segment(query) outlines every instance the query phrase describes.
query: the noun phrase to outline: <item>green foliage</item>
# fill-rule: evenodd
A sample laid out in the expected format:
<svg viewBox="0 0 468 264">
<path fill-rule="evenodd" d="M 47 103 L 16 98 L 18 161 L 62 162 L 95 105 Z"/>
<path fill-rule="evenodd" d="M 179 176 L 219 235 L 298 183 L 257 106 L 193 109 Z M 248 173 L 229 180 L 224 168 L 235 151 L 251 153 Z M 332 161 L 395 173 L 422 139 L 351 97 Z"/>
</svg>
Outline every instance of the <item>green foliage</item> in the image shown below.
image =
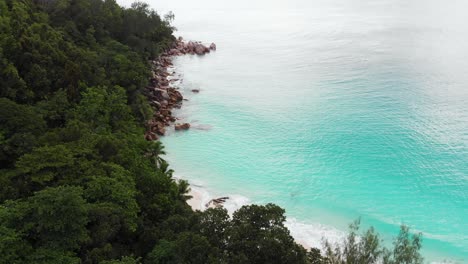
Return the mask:
<svg viewBox="0 0 468 264">
<path fill-rule="evenodd" d="M 393 249 L 388 249 L 382 245 L 382 241 L 372 227 L 361 234 L 358 233 L 360 228 L 360 219 L 351 224 L 348 235 L 340 243 L 333 245 L 327 241 L 325 243 L 325 254 L 324 263 L 339 264 L 373 264 L 377 263 L 392 264 L 422 264 L 423 260 L 419 252 L 421 248 L 421 234 L 413 235 L 410 240 L 409 228 L 403 225 L 398 236 L 393 243 Z"/>
<path fill-rule="evenodd" d="M 76 109 L 76 118 L 83 122 L 91 125 L 97 133 L 110 130 L 115 132 L 130 129 L 135 127 L 134 124 L 130 109 L 127 104 L 127 98 L 125 94 L 125 90 L 122 87 L 116 86 L 112 89 L 108 89 L 105 87 L 91 87 L 86 89 L 82 96 L 82 99 Z M 127 131 L 131 133 L 135 131 Z"/>
<path fill-rule="evenodd" d="M 325 244 L 325 252 L 327 257 L 331 263 L 360 263 L 365 264 L 376 263 L 382 254 L 382 250 L 380 247 L 381 240 L 371 227 L 360 237 L 358 233 L 360 226 L 360 220 L 357 220 L 349 226 L 349 231 L 348 235 L 344 240 L 341 245 L 338 244 L 334 246 L 327 242 Z"/>
<path fill-rule="evenodd" d="M 403 225 L 400 229 L 400 232 L 397 238 L 394 240 L 393 245 L 394 246 L 393 250 L 385 250 L 384 264 L 423 264 L 423 259 L 419 251 L 422 246 L 422 234 L 413 234 L 410 239 L 409 227 Z"/>
<path fill-rule="evenodd" d="M 310 263 L 314 259 L 307 255 L 306 250 L 294 242 L 284 224 L 285 219 L 284 210 L 273 204 L 268 204 L 264 206 L 257 205 L 245 206 L 235 212 L 232 219 L 224 208 L 210 209 L 203 212 L 196 212 L 194 218 L 186 220 L 172 217 L 165 226 L 173 231 L 165 236 L 171 239 L 160 240 L 148 256 L 147 263 L 281 263 Z M 190 232 L 183 231 L 187 226 Z"/>
<path fill-rule="evenodd" d="M 233 214 L 232 225 L 227 231 L 229 239 L 229 248 L 233 255 L 236 259 L 240 257 L 248 259 L 250 263 L 306 263 L 306 252 L 304 248 L 295 243 L 288 230 L 284 225 L 286 219 L 284 215 L 284 209 L 272 204 L 268 204 L 265 206 L 260 206 L 256 205 L 244 206 Z"/>
<path fill-rule="evenodd" d="M 141 263 L 139 258 L 130 257 L 126 256 L 127 257 L 123 257 L 119 260 L 114 260 L 102 261 L 101 264 L 137 264 Z"/>
<path fill-rule="evenodd" d="M 19 263 L 24 262 L 25 257 L 24 253 L 29 251 L 27 243 L 23 241 L 19 234 L 13 228 L 9 228 L 2 224 L 0 227 L 0 254 L 2 263 Z M 0 209 L 0 219 L 3 215 L 3 209 Z"/>
<path fill-rule="evenodd" d="M 190 232 L 184 232 L 179 234 L 175 240 L 171 242 L 162 239 L 148 256 L 147 263 L 152 263 L 156 264 L 163 263 L 181 264 L 186 263 L 220 263 L 215 261 L 213 253 L 216 249 L 211 246 L 206 237 Z"/>
<path fill-rule="evenodd" d="M 64 127 L 67 117 L 67 111 L 73 106 L 68 100 L 65 90 L 61 89 L 51 95 L 49 99 L 38 102 L 37 107 L 40 111 L 44 119 L 47 123 L 48 127 L 52 128 L 59 127 Z"/>
<path fill-rule="evenodd" d="M 0 160 L 1 168 L 11 168 L 15 160 L 22 155 L 29 152 L 36 145 L 36 141 L 39 135 L 45 131 L 46 125 L 41 115 L 31 106 L 18 104 L 6 98 L 0 98 L 0 132 L 2 136 L 2 143 L 0 147 Z"/>
<path fill-rule="evenodd" d="M 307 253 L 307 257 L 309 261 L 309 264 L 330 264 L 330 262 L 324 255 L 323 257 L 319 249 L 315 248 L 311 248 Z"/>
<path fill-rule="evenodd" d="M 24 263 L 47 264 L 65 264 L 63 263 L 72 264 L 80 264 L 80 259 L 71 252 L 63 252 L 59 250 L 52 248 L 38 248 L 29 255 Z"/>
<path fill-rule="evenodd" d="M 2 242 L 0 248 L 2 255 L 1 263 L 79 263 L 79 258 L 72 252 L 80 247 L 80 244 L 86 242 L 88 238 L 86 226 L 88 222 L 88 210 L 86 201 L 82 198 L 82 189 L 78 187 L 70 187 L 63 186 L 55 188 L 48 188 L 36 193 L 27 199 L 7 202 L 0 208 L 0 238 Z"/>
<path fill-rule="evenodd" d="M 171 172 L 160 156 L 164 154 L 161 143 L 151 143 L 144 140 L 142 122 L 153 114 L 142 92 L 151 74 L 147 60 L 156 56 L 174 40 L 170 26 L 146 6 L 127 9 L 121 7 L 111 0 L 59 0 L 39 5 L 40 1 L 26 0 L 22 1 L 0 0 L 0 227 L 0 263 L 96 263 L 108 260 L 112 263 L 139 263 L 161 238 L 161 225 L 170 217 L 186 218 L 191 212 L 185 203 L 187 187 L 186 182 L 180 185 L 171 178 Z M 145 241 L 145 229 L 151 229 L 148 249 L 139 248 L 140 241 Z M 128 22 L 146 26 L 130 28 L 123 24 Z M 141 187 L 146 185 L 155 187 L 151 189 Z"/>
</svg>

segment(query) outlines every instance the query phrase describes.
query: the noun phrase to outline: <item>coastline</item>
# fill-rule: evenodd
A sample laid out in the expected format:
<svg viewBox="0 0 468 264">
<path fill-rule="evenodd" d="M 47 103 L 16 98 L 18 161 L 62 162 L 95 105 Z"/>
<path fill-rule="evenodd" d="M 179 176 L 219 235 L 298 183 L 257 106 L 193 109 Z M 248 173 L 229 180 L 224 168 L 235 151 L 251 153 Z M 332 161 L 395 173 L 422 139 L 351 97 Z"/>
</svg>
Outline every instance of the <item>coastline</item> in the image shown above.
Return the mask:
<svg viewBox="0 0 468 264">
<path fill-rule="evenodd" d="M 173 62 L 174 57 L 185 55 L 195 55 L 202 56 L 216 50 L 216 46 L 213 42 L 210 46 L 206 46 L 199 42 L 190 41 L 186 42 L 179 36 L 170 49 L 164 52 L 157 58 L 151 62 L 153 75 L 150 80 L 150 84 L 146 89 L 146 95 L 154 112 L 153 118 L 148 121 L 145 135 L 145 139 L 149 141 L 159 140 L 159 136 L 167 136 L 178 130 L 187 130 L 191 128 L 191 123 L 178 123 L 181 118 L 173 114 L 172 110 L 182 108 L 184 101 L 188 101 L 181 92 L 180 86 L 183 81 L 182 75 L 176 72 Z M 192 183 L 187 177 L 181 177 L 177 175 L 172 177 L 176 180 L 185 180 L 189 181 L 189 195 L 193 197 L 186 202 L 194 211 L 198 210 L 202 211 L 214 207 L 222 207 L 226 209 L 231 217 L 233 213 L 244 205 L 251 204 L 251 200 L 244 196 L 236 194 L 229 194 L 223 193 L 221 197 L 212 194 L 216 192 L 207 189 L 201 184 Z M 323 241 L 325 237 L 330 243 L 339 243 L 346 233 L 333 227 L 323 225 L 319 223 L 303 223 L 292 217 L 288 216 L 285 225 L 289 230 L 295 241 L 306 249 L 314 248 L 323 249 Z M 220 203 L 215 204 L 211 202 L 221 198 L 228 198 Z M 198 93 L 198 90 L 191 90 L 192 93 Z M 195 125 L 191 129 L 196 129 Z"/>
<path fill-rule="evenodd" d="M 174 57 L 188 54 L 201 56 L 216 50 L 216 45 L 213 43 L 207 47 L 200 42 L 191 42 L 193 41 L 184 42 L 183 38 L 179 37 L 172 45 L 171 48 L 162 53 L 159 57 L 151 61 L 151 66 L 152 76 L 149 83 L 144 92 L 154 112 L 153 116 L 147 122 L 146 126 L 145 139 L 149 141 L 158 140 L 160 136 L 166 135 L 166 128 L 173 125 L 175 130 L 186 130 L 190 128 L 190 123 L 177 123 L 177 118 L 172 115 L 172 110 L 176 108 L 181 108 L 184 98 L 177 86 L 180 82 L 179 78 L 174 77 L 175 71 L 169 71 L 173 65 L 172 61 Z M 191 90 L 196 94 L 200 90 Z"/>
<path fill-rule="evenodd" d="M 300 245 L 307 249 L 311 247 L 322 249 L 322 242 L 324 237 L 333 243 L 340 241 L 347 233 L 335 228 L 318 223 L 305 223 L 288 216 L 285 224 L 296 241 Z M 212 194 L 220 195 L 214 190 L 207 190 L 203 185 L 199 185 L 189 182 L 190 186 L 190 190 L 189 195 L 194 197 L 186 202 L 191 206 L 193 210 L 204 210 L 208 207 L 204 206 L 210 201 L 219 197 Z M 163 74 L 163 77 L 166 78 L 169 83 L 169 88 L 179 89 L 178 85 L 182 83 L 182 79 L 176 79 L 180 77 L 174 71 L 172 60 L 173 56 L 178 56 L 184 54 L 177 54 L 173 55 L 166 55 L 170 59 L 167 65 L 163 65 L 167 74 Z M 249 204 L 250 200 L 248 198 L 238 195 L 234 195 L 223 193 L 221 195 L 228 195 L 230 198 L 223 205 L 232 216 L 232 213 L 243 205 Z M 167 126 L 165 127 L 175 125 L 170 129 L 175 130 L 176 121 L 173 121 L 163 125 Z M 176 120 L 180 120 L 177 115 L 173 115 L 170 111 L 170 118 Z M 182 106 L 182 100 L 188 100 L 184 98 L 180 101 L 180 105 L 174 106 L 174 108 L 178 108 Z M 186 177 L 173 177 L 176 179 L 182 179 L 189 180 Z M 442 263 L 440 262 L 430 262 L 433 263 Z M 238 200 L 233 198 L 235 197 L 240 199 Z M 163 90 L 168 88 L 162 88 Z"/>
<path fill-rule="evenodd" d="M 323 239 L 327 238 L 330 242 L 335 243 L 339 242 L 346 234 L 346 233 L 335 228 L 317 223 L 304 223 L 292 217 L 288 216 L 285 225 L 289 230 L 295 241 L 306 249 L 315 248 L 323 249 Z M 194 184 L 189 181 L 190 186 L 189 195 L 193 197 L 187 201 L 193 210 L 198 210 L 202 211 L 208 208 L 206 205 L 210 200 L 218 198 L 200 184 Z M 231 216 L 238 209 L 244 205 L 251 204 L 251 200 L 244 196 L 233 194 L 228 194 L 229 198 L 222 206 L 226 209 Z M 187 179 L 183 177 L 175 177 L 176 180 Z"/>
<path fill-rule="evenodd" d="M 289 230 L 291 235 L 298 244 L 302 246 L 307 250 L 311 248 L 317 248 L 323 251 L 323 245 L 324 239 L 326 239 L 333 244 L 341 244 L 343 238 L 347 237 L 347 232 L 337 229 L 337 228 L 320 223 L 306 223 L 288 215 L 287 214 L 285 225 Z M 187 202 L 193 210 L 205 210 L 209 207 L 204 206 L 206 203 L 217 196 L 212 194 L 217 192 L 213 190 L 213 193 L 202 185 L 197 183 L 193 184 L 187 178 L 176 176 L 175 180 L 185 180 L 189 181 L 190 189 L 188 194 L 192 196 Z M 226 194 L 231 198 L 223 204 L 223 206 L 231 216 L 238 209 L 244 205 L 247 205 L 253 203 L 248 197 L 234 194 Z M 423 263 L 438 264 L 453 264 L 464 263 L 454 259 L 439 258 L 438 260 L 433 260 Z"/>
</svg>

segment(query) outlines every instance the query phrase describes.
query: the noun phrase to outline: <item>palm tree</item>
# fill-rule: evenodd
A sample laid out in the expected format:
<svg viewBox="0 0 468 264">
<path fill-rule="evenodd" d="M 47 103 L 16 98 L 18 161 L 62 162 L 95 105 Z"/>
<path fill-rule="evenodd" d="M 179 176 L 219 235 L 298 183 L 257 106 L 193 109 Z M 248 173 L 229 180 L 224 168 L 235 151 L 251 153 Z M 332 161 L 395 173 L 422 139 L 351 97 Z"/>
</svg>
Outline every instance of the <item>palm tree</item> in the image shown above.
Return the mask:
<svg viewBox="0 0 468 264">
<path fill-rule="evenodd" d="M 164 163 L 168 164 L 166 162 L 161 156 L 167 154 L 165 153 L 163 144 L 159 141 L 152 141 L 149 148 L 147 149 L 146 156 L 152 159 L 154 165 L 156 165 L 156 167 L 161 168 L 163 164 Z"/>
</svg>

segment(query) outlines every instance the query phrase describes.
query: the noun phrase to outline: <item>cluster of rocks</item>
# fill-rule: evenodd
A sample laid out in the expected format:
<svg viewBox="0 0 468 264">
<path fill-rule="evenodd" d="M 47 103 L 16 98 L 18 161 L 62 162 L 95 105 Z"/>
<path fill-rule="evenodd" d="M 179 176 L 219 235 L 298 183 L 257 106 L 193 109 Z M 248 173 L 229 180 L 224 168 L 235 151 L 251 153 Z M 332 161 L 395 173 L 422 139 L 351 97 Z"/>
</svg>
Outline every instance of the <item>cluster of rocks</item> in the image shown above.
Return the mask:
<svg viewBox="0 0 468 264">
<path fill-rule="evenodd" d="M 203 45 L 201 42 L 191 42 L 193 41 L 184 42 L 182 38 L 180 36 L 179 39 L 176 41 L 171 49 L 167 51 L 168 55 L 175 56 L 183 55 L 186 54 L 190 54 L 203 55 L 210 52 L 211 51 L 215 51 L 216 49 L 216 44 L 212 43 L 208 46 Z"/>
<path fill-rule="evenodd" d="M 172 109 L 176 108 L 180 108 L 184 99 L 178 88 L 171 87 L 170 83 L 178 80 L 171 77 L 175 72 L 169 73 L 168 68 L 172 66 L 172 57 L 187 54 L 193 54 L 202 55 L 216 49 L 216 45 L 213 43 L 208 47 L 198 42 L 191 42 L 185 43 L 182 38 L 179 38 L 168 51 L 164 52 L 160 57 L 152 61 L 153 76 L 150 80 L 150 84 L 146 87 L 145 92 L 154 111 L 153 117 L 147 121 L 147 131 L 145 134 L 145 138 L 150 141 L 155 140 L 166 133 L 166 127 L 172 125 L 177 119 L 172 114 Z M 190 128 L 190 123 L 174 124 L 174 130 L 186 130 Z"/>
</svg>

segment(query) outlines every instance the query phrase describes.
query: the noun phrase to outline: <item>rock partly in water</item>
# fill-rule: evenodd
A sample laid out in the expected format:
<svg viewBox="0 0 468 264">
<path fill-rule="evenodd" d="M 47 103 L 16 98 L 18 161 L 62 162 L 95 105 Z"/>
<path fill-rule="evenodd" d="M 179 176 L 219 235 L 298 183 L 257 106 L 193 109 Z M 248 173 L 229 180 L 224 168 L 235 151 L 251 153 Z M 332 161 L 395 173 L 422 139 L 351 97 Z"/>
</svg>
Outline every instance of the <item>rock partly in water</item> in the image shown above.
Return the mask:
<svg viewBox="0 0 468 264">
<path fill-rule="evenodd" d="M 166 127 L 169 126 L 177 120 L 172 114 L 172 109 L 181 107 L 183 100 L 187 101 L 177 89 L 171 86 L 179 80 L 173 77 L 174 71 L 169 72 L 168 68 L 173 66 L 172 60 L 173 56 L 179 56 L 185 54 L 192 54 L 203 55 L 212 51 L 216 50 L 216 45 L 213 43 L 208 47 L 199 42 L 190 41 L 186 43 L 180 36 L 173 44 L 171 48 L 162 53 L 157 59 L 149 61 L 152 65 L 152 75 L 148 85 L 144 92 L 148 99 L 150 104 L 154 111 L 152 119 L 148 120 L 147 127 L 147 131 L 144 136 L 148 141 L 157 140 L 158 136 L 163 136 L 166 131 Z M 190 128 L 190 123 L 175 124 L 175 130 L 186 130 Z M 193 89 L 192 92 L 197 93 L 201 91 L 198 89 Z"/>
<path fill-rule="evenodd" d="M 209 47 L 210 50 L 216 51 L 216 44 L 215 43 L 211 43 Z"/>
<path fill-rule="evenodd" d="M 159 140 L 157 139 L 159 139 L 157 135 L 154 132 L 148 131 L 145 134 L 145 139 L 149 141 Z"/>
<path fill-rule="evenodd" d="M 181 124 L 176 124 L 175 126 L 175 130 L 188 130 L 190 128 L 190 124 L 188 123 L 185 123 Z"/>
<path fill-rule="evenodd" d="M 162 93 L 161 94 L 164 99 L 169 99 L 170 98 L 168 92 L 166 91 L 162 91 Z"/>
<path fill-rule="evenodd" d="M 205 52 L 205 47 L 203 45 L 199 44 L 197 45 L 196 45 L 194 50 L 197 55 L 203 55 Z"/>
<path fill-rule="evenodd" d="M 155 132 L 159 135 L 163 136 L 165 133 L 165 128 L 163 123 L 158 123 L 154 128 L 154 132 Z"/>
</svg>

